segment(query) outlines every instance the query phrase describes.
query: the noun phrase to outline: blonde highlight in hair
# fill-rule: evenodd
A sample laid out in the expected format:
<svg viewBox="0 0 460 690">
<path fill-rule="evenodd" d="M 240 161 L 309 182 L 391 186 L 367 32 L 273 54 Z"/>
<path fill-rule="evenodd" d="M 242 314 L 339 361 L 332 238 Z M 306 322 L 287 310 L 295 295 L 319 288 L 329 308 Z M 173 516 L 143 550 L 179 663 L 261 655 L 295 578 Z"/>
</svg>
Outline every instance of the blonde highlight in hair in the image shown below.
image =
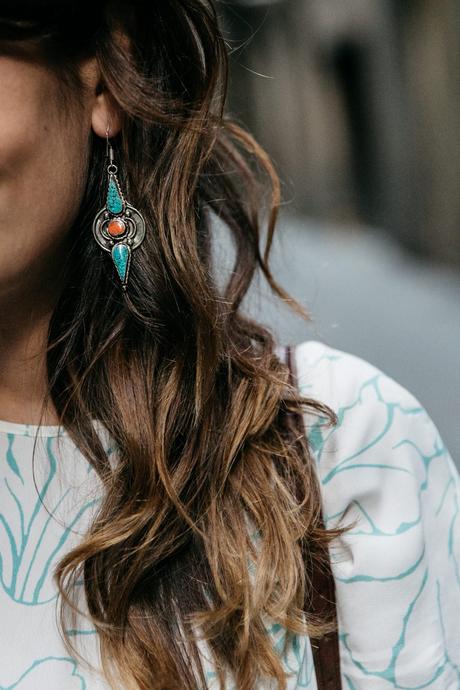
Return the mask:
<svg viewBox="0 0 460 690">
<path fill-rule="evenodd" d="M 311 597 L 311 569 L 325 567 L 330 542 L 346 528 L 323 529 L 320 490 L 308 439 L 292 427 L 292 415 L 307 410 L 336 425 L 337 415 L 323 403 L 303 396 L 289 383 L 287 366 L 275 355 L 275 341 L 268 330 L 242 313 L 239 307 L 258 268 L 274 292 L 307 320 L 310 315 L 284 291 L 271 274 L 268 260 L 280 202 L 280 182 L 268 155 L 242 126 L 224 114 L 228 67 L 227 50 L 211 0 L 170 0 L 166 2 L 109 0 L 103 3 L 79 3 L 82 43 L 98 59 L 103 87 L 109 90 L 124 119 L 118 144 L 128 198 L 146 217 L 149 231 L 132 264 L 128 294 L 122 297 L 110 263 L 103 260 L 95 243 L 79 241 L 101 204 L 100 182 L 104 169 L 104 142 L 92 136 L 86 193 L 73 232 L 75 240 L 64 268 L 67 282 L 50 324 L 48 351 L 49 395 L 73 441 L 95 469 L 105 491 L 97 514 L 83 540 L 61 559 L 55 573 L 61 600 L 59 627 L 71 654 L 81 655 L 66 632 L 85 611 L 97 631 L 103 672 L 113 690 L 195 690 L 206 683 L 197 637 L 206 640 L 222 689 L 229 672 L 239 690 L 253 690 L 261 679 L 275 679 L 280 690 L 286 689 L 286 672 L 265 628 L 268 619 L 287 628 L 286 645 L 296 633 L 319 636 L 335 628 L 334 618 L 319 619 L 303 606 Z M 45 12 L 28 23 L 0 20 L 0 30 L 41 39 L 46 58 L 71 71 L 81 57 L 78 47 L 65 42 L 71 16 L 64 11 L 58 20 Z M 230 229 L 236 252 L 235 265 L 222 292 L 217 287 L 211 253 L 215 215 Z M 90 420 L 102 421 L 117 449 L 113 466 Z M 268 217 L 261 218 L 265 189 L 271 189 Z M 263 252 L 260 246 L 262 226 L 268 231 Z M 82 581 L 87 610 L 80 604 Z"/>
</svg>

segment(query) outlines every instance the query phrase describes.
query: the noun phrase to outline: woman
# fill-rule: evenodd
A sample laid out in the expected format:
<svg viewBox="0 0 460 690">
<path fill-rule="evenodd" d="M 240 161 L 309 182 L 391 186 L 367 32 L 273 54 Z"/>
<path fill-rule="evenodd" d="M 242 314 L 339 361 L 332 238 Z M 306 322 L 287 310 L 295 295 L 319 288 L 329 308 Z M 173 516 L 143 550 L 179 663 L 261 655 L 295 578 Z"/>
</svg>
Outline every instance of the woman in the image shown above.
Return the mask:
<svg viewBox="0 0 460 690">
<path fill-rule="evenodd" d="M 318 341 L 304 341 L 293 354 L 301 395 L 290 380 L 283 352 L 267 330 L 238 310 L 257 267 L 280 297 L 290 299 L 271 275 L 267 262 L 279 199 L 278 179 L 265 153 L 243 129 L 222 115 L 226 86 L 226 47 L 210 0 L 13 1 L 0 3 L 0 97 L 1 337 L 0 436 L 2 463 L 0 535 L 1 608 L 0 687 L 20 690 L 254 688 L 317 688 L 311 649 L 335 627 L 330 612 L 313 609 L 314 583 L 331 558 L 336 591 L 340 648 L 339 680 L 343 688 L 460 688 L 458 474 L 431 418 L 412 394 L 368 362 Z M 236 264 L 228 278 L 210 260 L 215 215 L 229 227 L 236 246 Z M 265 188 L 272 187 L 267 244 L 262 255 L 259 240 Z M 305 427 L 298 432 L 291 422 L 300 411 Z"/>
</svg>

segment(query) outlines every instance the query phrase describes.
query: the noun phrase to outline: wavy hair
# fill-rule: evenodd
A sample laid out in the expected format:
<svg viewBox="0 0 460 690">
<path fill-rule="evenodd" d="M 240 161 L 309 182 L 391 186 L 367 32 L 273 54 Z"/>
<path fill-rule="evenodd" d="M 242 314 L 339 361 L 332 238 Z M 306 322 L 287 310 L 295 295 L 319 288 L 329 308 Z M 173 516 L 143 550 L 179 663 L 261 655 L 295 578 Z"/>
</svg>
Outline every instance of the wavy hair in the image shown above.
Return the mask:
<svg viewBox="0 0 460 690">
<path fill-rule="evenodd" d="M 320 491 L 308 438 L 294 433 L 290 418 L 306 408 L 337 425 L 335 412 L 319 401 L 304 397 L 289 383 L 287 367 L 275 354 L 275 341 L 269 330 L 242 313 L 240 305 L 258 268 L 276 294 L 307 320 L 310 315 L 282 289 L 270 272 L 268 259 L 280 204 L 280 182 L 270 158 L 242 125 L 224 113 L 228 76 L 228 49 L 211 0 L 155 0 L 59 1 L 38 3 L 14 2 L 11 11 L 0 10 L 1 43 L 16 50 L 28 45 L 57 71 L 66 96 L 64 105 L 74 109 L 81 89 L 77 68 L 81 60 L 94 55 L 101 71 L 101 89 L 107 89 L 122 115 L 122 130 L 115 140 L 128 199 L 147 219 L 147 236 L 134 255 L 127 294 L 122 293 L 112 265 L 90 238 L 92 219 L 104 202 L 105 141 L 89 134 L 87 181 L 81 209 L 70 231 L 71 245 L 63 270 L 64 286 L 49 324 L 47 363 L 50 399 L 75 444 L 96 470 L 105 492 L 97 513 L 82 541 L 61 559 L 54 573 L 60 596 L 60 633 L 72 654 L 84 659 L 65 631 L 67 618 L 83 614 L 76 581 L 83 582 L 88 614 L 97 631 L 103 672 L 111 688 L 133 690 L 193 690 L 206 684 L 198 638 L 207 643 L 222 688 L 229 672 L 240 690 L 252 690 L 261 679 L 274 679 L 281 690 L 286 687 L 286 673 L 265 629 L 267 618 L 286 627 L 286 645 L 294 634 L 322 635 L 335 627 L 333 616 L 319 620 L 303 604 L 311 598 L 311 568 L 324 566 L 330 542 L 344 530 L 340 527 L 326 530 L 320 522 Z M 233 269 L 223 287 L 218 288 L 219 267 L 212 264 L 213 224 L 217 217 L 229 228 L 236 252 Z M 100 419 L 116 445 L 116 463 L 111 463 L 93 423 Z"/>
</svg>

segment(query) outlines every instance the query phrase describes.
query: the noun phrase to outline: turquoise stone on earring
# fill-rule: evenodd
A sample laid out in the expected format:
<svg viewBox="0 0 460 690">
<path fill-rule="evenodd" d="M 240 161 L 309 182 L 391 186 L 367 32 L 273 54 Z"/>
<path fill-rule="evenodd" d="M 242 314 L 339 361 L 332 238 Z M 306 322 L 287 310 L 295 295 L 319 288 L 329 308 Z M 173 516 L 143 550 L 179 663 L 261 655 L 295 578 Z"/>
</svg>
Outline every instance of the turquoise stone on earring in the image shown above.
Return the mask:
<svg viewBox="0 0 460 690">
<path fill-rule="evenodd" d="M 107 198 L 107 202 L 106 206 L 108 210 L 112 213 L 117 214 L 122 212 L 123 208 L 123 201 L 115 179 L 116 178 L 111 177 L 108 188 Z"/>
<path fill-rule="evenodd" d="M 126 244 L 121 242 L 114 245 L 112 249 L 112 258 L 118 274 L 123 285 L 125 285 L 127 281 L 128 271 L 129 267 L 130 251 L 130 247 Z"/>
</svg>

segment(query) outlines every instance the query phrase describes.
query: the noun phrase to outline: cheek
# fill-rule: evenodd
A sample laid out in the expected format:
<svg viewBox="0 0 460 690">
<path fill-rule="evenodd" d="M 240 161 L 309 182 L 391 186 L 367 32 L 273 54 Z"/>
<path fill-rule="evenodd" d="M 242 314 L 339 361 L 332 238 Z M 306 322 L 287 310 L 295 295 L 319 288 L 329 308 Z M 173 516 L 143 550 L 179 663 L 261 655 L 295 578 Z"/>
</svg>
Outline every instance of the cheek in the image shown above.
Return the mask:
<svg viewBox="0 0 460 690">
<path fill-rule="evenodd" d="M 55 84 L 52 77 L 45 70 L 26 73 L 28 65 L 14 83 L 1 82 L 0 91 L 0 240 L 2 247 L 0 254 L 0 283 L 28 270 L 43 259 L 64 236 L 77 212 L 83 192 L 89 122 L 82 126 L 82 121 L 72 118 L 72 123 L 57 111 Z M 0 82 L 2 76 L 0 63 Z"/>
<path fill-rule="evenodd" d="M 42 145 L 47 146 L 49 137 L 52 91 L 52 80 L 47 70 L 36 65 L 10 58 L 0 57 L 0 179 L 5 184 L 21 174 L 28 161 L 41 150 Z"/>
</svg>

